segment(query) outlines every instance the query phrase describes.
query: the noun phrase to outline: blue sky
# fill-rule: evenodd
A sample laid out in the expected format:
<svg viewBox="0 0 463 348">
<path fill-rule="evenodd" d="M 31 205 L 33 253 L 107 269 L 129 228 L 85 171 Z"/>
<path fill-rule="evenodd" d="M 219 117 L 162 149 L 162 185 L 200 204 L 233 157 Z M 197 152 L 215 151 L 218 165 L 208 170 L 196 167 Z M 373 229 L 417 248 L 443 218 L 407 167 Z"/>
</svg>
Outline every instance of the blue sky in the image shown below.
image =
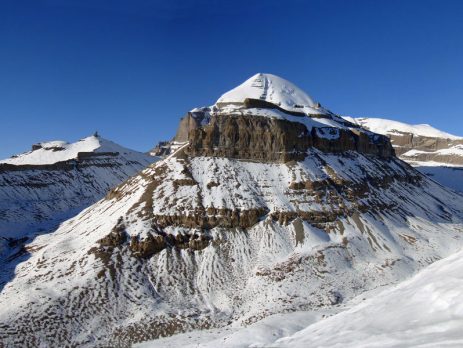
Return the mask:
<svg viewBox="0 0 463 348">
<path fill-rule="evenodd" d="M 105 137 L 132 148 L 146 151 L 159 141 L 173 137 L 179 118 L 194 107 L 212 104 L 223 93 L 258 72 L 274 73 L 293 82 L 334 112 L 345 115 L 384 117 L 411 123 L 427 123 L 449 132 L 463 136 L 463 1 L 427 0 L 414 1 L 398 0 L 239 1 L 51 0 L 1 0 L 0 9 L 0 159 L 27 150 L 33 142 L 57 139 L 74 141 L 97 130 Z"/>
</svg>

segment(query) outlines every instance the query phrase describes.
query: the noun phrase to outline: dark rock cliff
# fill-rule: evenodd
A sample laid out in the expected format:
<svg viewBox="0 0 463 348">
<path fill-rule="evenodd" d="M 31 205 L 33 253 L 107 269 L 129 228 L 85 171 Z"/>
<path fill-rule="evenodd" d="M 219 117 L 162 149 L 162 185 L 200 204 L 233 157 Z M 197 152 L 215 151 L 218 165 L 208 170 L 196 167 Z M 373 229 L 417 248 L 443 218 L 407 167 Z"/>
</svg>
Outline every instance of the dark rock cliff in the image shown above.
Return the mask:
<svg viewBox="0 0 463 348">
<path fill-rule="evenodd" d="M 425 162 L 431 161 L 459 165 L 463 165 L 463 158 L 459 155 L 448 153 L 450 154 L 435 153 L 435 151 L 452 148 L 453 146 L 463 145 L 463 140 L 457 140 L 434 137 L 421 136 L 410 133 L 406 133 L 396 132 L 399 134 L 390 134 L 388 135 L 398 156 L 403 156 L 407 151 L 414 150 L 424 151 L 421 153 L 414 153 L 413 160 Z M 409 159 L 406 155 L 403 159 Z"/>
<path fill-rule="evenodd" d="M 190 127 L 189 136 L 190 145 L 186 151 L 189 156 L 208 156 L 234 158 L 260 161 L 265 162 L 286 162 L 294 160 L 298 161 L 303 160 L 309 147 L 314 147 L 324 152 L 339 153 L 347 151 L 355 151 L 366 154 L 387 158 L 394 156 L 394 151 L 388 138 L 384 136 L 365 132 L 360 130 L 349 130 L 330 127 L 313 128 L 310 132 L 304 124 L 280 119 L 257 116 L 231 115 L 215 115 L 206 126 Z"/>
</svg>

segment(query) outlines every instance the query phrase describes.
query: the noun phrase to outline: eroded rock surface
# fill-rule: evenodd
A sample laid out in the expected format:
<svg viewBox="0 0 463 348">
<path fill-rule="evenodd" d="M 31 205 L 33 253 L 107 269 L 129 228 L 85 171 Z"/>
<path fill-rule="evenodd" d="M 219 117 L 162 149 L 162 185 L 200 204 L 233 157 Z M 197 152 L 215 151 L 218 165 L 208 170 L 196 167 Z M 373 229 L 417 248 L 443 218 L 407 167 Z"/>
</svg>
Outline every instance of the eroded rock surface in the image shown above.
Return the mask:
<svg viewBox="0 0 463 348">
<path fill-rule="evenodd" d="M 299 161 L 304 159 L 309 148 L 314 147 L 328 153 L 341 153 L 349 151 L 355 151 L 361 153 L 374 155 L 385 158 L 394 156 L 394 152 L 388 138 L 380 135 L 372 135 L 361 131 L 340 129 L 332 127 L 314 128 L 310 132 L 304 124 L 280 119 L 257 116 L 223 115 L 211 117 L 210 123 L 204 126 L 192 128 L 189 134 L 189 145 L 186 151 L 189 156 L 208 156 L 233 158 L 266 162 L 280 162 Z"/>
</svg>

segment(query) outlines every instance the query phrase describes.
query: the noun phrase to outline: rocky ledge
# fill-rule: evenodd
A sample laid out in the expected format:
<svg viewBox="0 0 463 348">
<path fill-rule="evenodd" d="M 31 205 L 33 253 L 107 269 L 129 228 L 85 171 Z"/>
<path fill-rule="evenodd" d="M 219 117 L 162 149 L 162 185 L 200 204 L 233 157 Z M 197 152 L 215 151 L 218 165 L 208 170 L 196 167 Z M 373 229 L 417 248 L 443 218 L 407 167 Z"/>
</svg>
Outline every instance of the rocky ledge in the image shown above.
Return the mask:
<svg viewBox="0 0 463 348">
<path fill-rule="evenodd" d="M 328 153 L 342 153 L 348 151 L 354 151 L 365 154 L 388 158 L 396 156 L 388 138 L 385 136 L 367 132 L 360 128 L 314 127 L 310 130 L 302 123 L 279 119 L 252 115 L 252 116 L 233 114 L 219 114 L 210 118 L 209 124 L 203 125 L 192 122 L 195 117 L 191 114 L 186 117 L 191 121 L 185 122 L 181 125 L 190 127 L 188 135 L 189 145 L 185 152 L 191 156 L 207 156 L 233 158 L 266 162 L 279 162 L 300 161 L 304 159 L 309 148 L 313 147 Z"/>
</svg>

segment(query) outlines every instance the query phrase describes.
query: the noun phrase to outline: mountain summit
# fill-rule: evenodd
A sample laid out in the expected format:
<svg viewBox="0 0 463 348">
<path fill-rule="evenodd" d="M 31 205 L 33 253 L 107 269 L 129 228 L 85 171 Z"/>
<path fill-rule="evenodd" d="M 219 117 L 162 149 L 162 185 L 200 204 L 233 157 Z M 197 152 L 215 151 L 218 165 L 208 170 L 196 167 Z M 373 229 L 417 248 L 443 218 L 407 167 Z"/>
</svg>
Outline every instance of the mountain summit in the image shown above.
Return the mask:
<svg viewBox="0 0 463 348">
<path fill-rule="evenodd" d="M 213 106 L 193 109 L 182 118 L 176 135 L 170 145 L 175 149 L 189 141 L 188 153 L 196 155 L 203 154 L 223 156 L 245 159 L 284 161 L 304 158 L 308 148 L 313 147 L 332 152 L 339 152 L 353 150 L 364 153 L 371 153 L 386 157 L 393 155 L 393 150 L 387 137 L 368 131 L 357 124 L 348 121 L 323 108 L 305 93 L 290 82 L 271 74 L 256 74 L 239 86 L 221 96 Z M 170 154 L 165 143 L 153 153 Z"/>
<path fill-rule="evenodd" d="M 312 113 L 317 107 L 311 99 L 288 83 L 270 75 L 258 75 L 237 91 L 225 94 L 215 105 L 191 110 L 181 121 L 175 140 L 175 149 L 169 156 L 151 165 L 112 190 L 104 198 L 73 218 L 61 224 L 55 232 L 38 237 L 27 245 L 28 257 L 17 256 L 16 277 L 6 284 L 0 297 L 0 339 L 8 346 L 39 346 L 128 347 L 134 343 L 195 329 L 248 324 L 275 313 L 299 310 L 311 310 L 338 305 L 365 291 L 400 281 L 428 264 L 463 247 L 463 204 L 459 195 L 439 185 L 397 158 L 388 137 L 371 132 L 328 111 Z"/>
<path fill-rule="evenodd" d="M 69 143 L 65 141 L 51 141 L 34 144 L 31 151 L 16 155 L 8 159 L 0 160 L 0 164 L 4 163 L 18 166 L 21 165 L 48 165 L 70 160 L 77 160 L 86 157 L 108 157 L 120 155 L 130 157 L 130 160 L 138 160 L 146 163 L 147 157 L 145 154 L 125 148 L 109 140 L 102 138 L 98 134 L 86 137 L 74 143 Z"/>
<path fill-rule="evenodd" d="M 281 108 L 286 111 L 295 112 L 303 112 L 307 114 L 319 114 L 325 111 L 320 108 L 320 104 L 317 103 L 303 91 L 292 83 L 275 75 L 259 73 L 250 78 L 240 85 L 221 96 L 216 103 L 217 106 L 236 105 L 245 104 L 251 101 L 262 101 L 273 104 Z"/>
</svg>

